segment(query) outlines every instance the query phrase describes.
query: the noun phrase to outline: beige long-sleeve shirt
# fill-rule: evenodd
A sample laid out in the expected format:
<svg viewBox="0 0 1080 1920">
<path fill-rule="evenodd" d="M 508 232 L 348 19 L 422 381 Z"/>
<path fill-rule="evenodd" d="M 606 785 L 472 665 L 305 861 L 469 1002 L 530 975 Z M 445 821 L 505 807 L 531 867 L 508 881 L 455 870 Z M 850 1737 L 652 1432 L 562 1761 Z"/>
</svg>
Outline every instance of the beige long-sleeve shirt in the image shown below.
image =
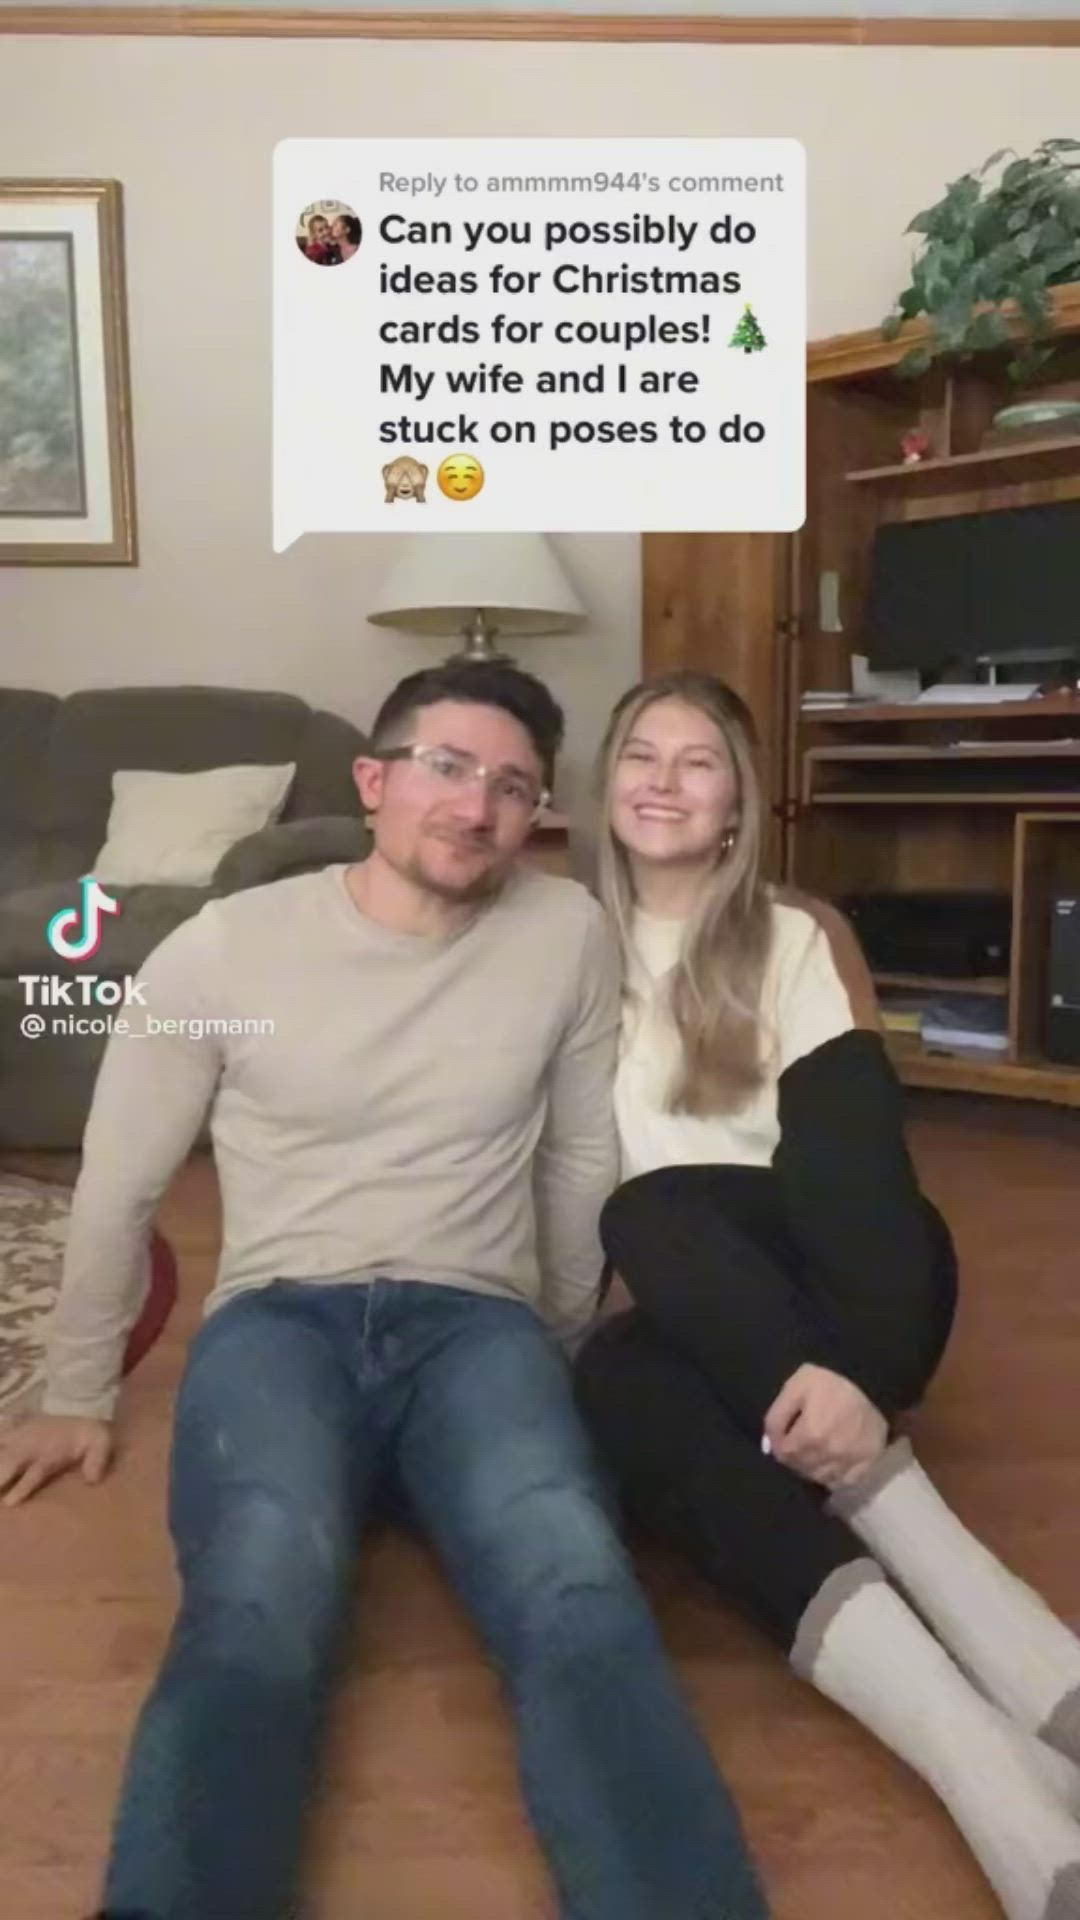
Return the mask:
<svg viewBox="0 0 1080 1920">
<path fill-rule="evenodd" d="M 346 887 L 346 866 L 338 865 L 210 902 L 160 944 L 137 976 L 144 1004 L 124 1009 L 133 1031 L 110 1036 L 88 1121 L 48 1359 L 45 1411 L 109 1417 L 116 1403 L 125 1340 L 141 1305 L 148 1239 L 159 1199 L 194 1141 L 208 1107 L 223 1207 L 223 1247 L 208 1312 L 242 1290 L 284 1279 L 359 1283 L 377 1276 L 451 1285 L 531 1302 L 559 1338 L 574 1339 L 594 1308 L 602 1264 L 597 1228 L 599 1209 L 618 1176 L 612 1087 L 619 1022 L 619 959 L 602 911 L 583 886 L 525 869 L 459 933 L 436 938 L 392 932 L 359 912 Z"/>
</svg>

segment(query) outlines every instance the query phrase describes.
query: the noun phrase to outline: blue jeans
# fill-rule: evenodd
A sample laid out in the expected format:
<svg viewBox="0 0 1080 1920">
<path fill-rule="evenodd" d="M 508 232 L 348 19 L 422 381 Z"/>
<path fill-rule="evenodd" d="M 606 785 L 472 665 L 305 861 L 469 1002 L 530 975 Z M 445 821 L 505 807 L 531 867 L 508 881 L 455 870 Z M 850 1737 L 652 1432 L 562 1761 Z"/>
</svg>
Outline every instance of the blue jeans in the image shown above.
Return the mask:
<svg viewBox="0 0 1080 1920">
<path fill-rule="evenodd" d="M 195 1338 L 178 1400 L 169 1513 L 182 1583 L 182 1603 L 160 1675 L 139 1719 L 121 1796 L 106 1891 L 107 1920 L 290 1920 L 297 1897 L 305 1811 L 313 1790 L 327 1699 L 339 1664 L 364 1521 L 381 1482 L 396 1486 L 433 1544 L 502 1674 L 516 1718 L 523 1794 L 558 1889 L 562 1920 L 764 1920 L 767 1913 L 732 1800 L 681 1694 L 623 1546 L 573 1401 L 569 1369 L 528 1306 L 419 1283 L 379 1282 L 360 1286 L 280 1282 L 218 1308 Z"/>
</svg>

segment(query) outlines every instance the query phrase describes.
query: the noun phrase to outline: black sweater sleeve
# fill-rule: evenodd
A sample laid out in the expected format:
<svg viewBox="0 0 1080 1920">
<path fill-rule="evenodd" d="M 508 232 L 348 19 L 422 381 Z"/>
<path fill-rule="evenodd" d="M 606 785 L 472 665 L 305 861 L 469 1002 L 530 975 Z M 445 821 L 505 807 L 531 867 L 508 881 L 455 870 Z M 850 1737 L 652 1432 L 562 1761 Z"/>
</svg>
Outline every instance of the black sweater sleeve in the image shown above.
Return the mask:
<svg viewBox="0 0 1080 1920">
<path fill-rule="evenodd" d="M 871 1377 L 859 1381 L 881 1405 L 893 1408 L 913 1404 L 940 1349 L 955 1292 L 955 1257 L 947 1227 L 922 1193 L 906 1140 L 902 1090 L 874 1017 L 868 971 L 863 974 L 861 956 L 841 949 L 837 972 L 851 984 L 852 1026 L 792 1061 L 780 1075 L 777 1092 L 780 1139 L 772 1159 L 788 1230 L 803 1258 L 835 1301 L 849 1307 L 865 1332 L 859 1347 L 866 1353 Z"/>
</svg>

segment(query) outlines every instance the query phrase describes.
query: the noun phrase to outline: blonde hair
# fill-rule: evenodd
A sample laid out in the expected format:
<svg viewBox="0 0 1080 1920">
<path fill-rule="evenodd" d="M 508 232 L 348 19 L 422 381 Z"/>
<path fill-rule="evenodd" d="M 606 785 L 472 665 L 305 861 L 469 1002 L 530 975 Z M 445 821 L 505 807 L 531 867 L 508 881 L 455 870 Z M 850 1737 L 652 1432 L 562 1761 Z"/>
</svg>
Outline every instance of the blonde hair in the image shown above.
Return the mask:
<svg viewBox="0 0 1080 1920">
<path fill-rule="evenodd" d="M 764 814 L 757 733 L 752 714 L 739 695 L 718 678 L 701 672 L 679 671 L 648 679 L 631 688 L 615 706 L 600 750 L 597 769 L 602 815 L 597 874 L 599 895 L 615 924 L 622 945 L 626 991 L 630 993 L 631 919 L 635 902 L 629 857 L 611 829 L 611 797 L 614 772 L 626 742 L 641 715 L 659 701 L 675 699 L 700 710 L 716 725 L 728 748 L 737 783 L 737 817 L 717 851 L 716 864 L 702 886 L 684 935 L 680 957 L 667 982 L 668 1002 L 681 1044 L 681 1069 L 666 1099 L 668 1111 L 699 1115 L 742 1108 L 763 1081 L 760 1000 L 771 935 L 770 901 L 760 872 Z"/>
</svg>

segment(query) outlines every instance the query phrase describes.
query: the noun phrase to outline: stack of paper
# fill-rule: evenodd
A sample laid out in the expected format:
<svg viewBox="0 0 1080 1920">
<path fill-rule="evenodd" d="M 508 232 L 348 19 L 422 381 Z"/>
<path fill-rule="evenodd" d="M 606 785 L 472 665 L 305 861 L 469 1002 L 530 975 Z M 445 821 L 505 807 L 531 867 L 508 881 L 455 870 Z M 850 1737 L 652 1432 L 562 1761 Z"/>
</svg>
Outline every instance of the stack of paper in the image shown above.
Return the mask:
<svg viewBox="0 0 1080 1920">
<path fill-rule="evenodd" d="M 814 711 L 822 708 L 847 707 L 851 705 L 872 703 L 872 696 L 857 694 L 850 690 L 825 690 L 811 689 L 803 692 L 801 699 L 801 706 L 803 711 Z"/>
<path fill-rule="evenodd" d="M 1038 690 L 1038 683 L 942 683 L 926 688 L 918 697 L 918 704 L 939 705 L 999 704 L 1030 699 Z"/>
<path fill-rule="evenodd" d="M 882 1024 L 887 1032 L 912 1034 L 920 1037 L 924 1046 L 944 1051 L 975 1050 L 1002 1054 L 1008 1048 L 1008 1011 L 1005 997 L 956 993 L 943 996 L 939 994 L 893 995 L 883 992 L 880 999 Z"/>
<path fill-rule="evenodd" d="M 981 1051 L 1004 1052 L 1008 1046 L 1008 1012 L 1006 999 L 974 995 L 950 995 L 934 1002 L 924 1016 L 921 1030 L 924 1046 L 946 1049 L 977 1049 Z"/>
</svg>

